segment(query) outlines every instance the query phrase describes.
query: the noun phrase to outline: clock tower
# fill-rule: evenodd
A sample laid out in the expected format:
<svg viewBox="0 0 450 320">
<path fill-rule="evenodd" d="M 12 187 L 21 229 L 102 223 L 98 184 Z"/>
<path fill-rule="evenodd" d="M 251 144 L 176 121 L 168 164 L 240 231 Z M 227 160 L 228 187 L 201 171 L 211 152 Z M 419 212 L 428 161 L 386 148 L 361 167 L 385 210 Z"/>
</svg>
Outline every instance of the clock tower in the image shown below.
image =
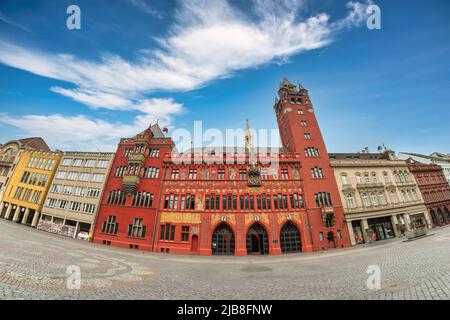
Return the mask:
<svg viewBox="0 0 450 320">
<path fill-rule="evenodd" d="M 347 227 L 337 185 L 333 171 L 330 165 L 330 159 L 315 115 L 315 111 L 310 99 L 308 91 L 301 85 L 297 86 L 285 78 L 280 84 L 278 92 L 279 97 L 276 99 L 274 107 L 277 119 L 282 145 L 290 154 L 295 154 L 301 162 L 301 174 L 304 186 L 304 194 L 311 222 L 310 224 L 315 250 L 322 248 L 317 247 L 327 245 L 330 238 L 329 244 L 333 245 L 331 239 L 337 237 L 345 243 L 349 243 Z"/>
</svg>

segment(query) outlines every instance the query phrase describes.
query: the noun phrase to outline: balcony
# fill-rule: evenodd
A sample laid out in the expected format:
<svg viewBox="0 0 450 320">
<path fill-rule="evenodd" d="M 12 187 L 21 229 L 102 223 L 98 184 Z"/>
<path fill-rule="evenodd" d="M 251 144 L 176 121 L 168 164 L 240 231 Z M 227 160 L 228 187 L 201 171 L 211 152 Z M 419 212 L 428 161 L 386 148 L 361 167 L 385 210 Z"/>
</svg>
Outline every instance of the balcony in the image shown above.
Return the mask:
<svg viewBox="0 0 450 320">
<path fill-rule="evenodd" d="M 138 154 L 132 153 L 134 154 L 130 154 L 128 158 L 128 163 L 130 164 L 132 163 L 144 165 L 145 160 L 145 156 L 142 154 Z"/>
<path fill-rule="evenodd" d="M 362 183 L 357 183 L 357 189 L 377 189 L 384 188 L 384 184 L 380 182 L 364 182 Z"/>
<path fill-rule="evenodd" d="M 136 189 L 140 182 L 140 177 L 135 175 L 125 175 L 123 178 L 123 185 L 127 193 L 133 193 Z"/>
<path fill-rule="evenodd" d="M 423 203 L 419 200 L 415 200 L 413 201 L 405 202 L 391 203 L 387 203 L 383 205 L 378 205 L 374 206 L 374 205 L 366 207 L 362 206 L 362 207 L 349 208 L 345 209 L 347 215 L 348 214 L 357 213 L 361 213 L 375 211 L 379 211 L 389 209 L 402 209 L 409 206 L 418 205 Z"/>
<path fill-rule="evenodd" d="M 408 181 L 401 181 L 397 182 L 397 186 L 416 186 L 416 181 L 414 180 L 410 180 Z"/>
<path fill-rule="evenodd" d="M 352 186 L 354 185 L 348 184 L 343 184 L 342 187 L 342 191 L 345 192 L 352 192 L 356 191 L 354 187 Z"/>
</svg>

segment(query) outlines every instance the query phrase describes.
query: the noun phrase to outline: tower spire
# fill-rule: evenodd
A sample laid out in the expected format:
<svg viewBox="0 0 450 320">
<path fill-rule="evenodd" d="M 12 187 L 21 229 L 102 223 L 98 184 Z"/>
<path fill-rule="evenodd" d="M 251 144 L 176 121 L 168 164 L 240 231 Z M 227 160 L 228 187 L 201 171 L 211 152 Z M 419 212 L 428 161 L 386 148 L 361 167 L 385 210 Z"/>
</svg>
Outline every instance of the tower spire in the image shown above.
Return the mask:
<svg viewBox="0 0 450 320">
<path fill-rule="evenodd" d="M 253 141 L 251 133 L 250 126 L 248 118 L 246 120 L 246 126 L 245 141 L 245 148 L 246 152 L 250 153 L 252 151 L 253 147 Z"/>
</svg>

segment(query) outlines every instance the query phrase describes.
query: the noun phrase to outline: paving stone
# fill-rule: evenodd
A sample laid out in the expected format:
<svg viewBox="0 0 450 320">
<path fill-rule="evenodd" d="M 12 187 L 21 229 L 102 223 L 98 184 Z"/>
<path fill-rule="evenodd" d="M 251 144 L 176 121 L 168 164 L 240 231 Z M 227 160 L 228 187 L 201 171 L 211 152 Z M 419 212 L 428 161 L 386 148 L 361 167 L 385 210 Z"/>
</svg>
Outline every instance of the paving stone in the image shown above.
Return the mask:
<svg viewBox="0 0 450 320">
<path fill-rule="evenodd" d="M 219 299 L 223 300 L 246 299 L 364 299 L 374 300 L 385 299 L 450 299 L 450 226 L 433 230 L 433 235 L 416 241 L 408 242 L 398 239 L 366 246 L 326 252 L 277 256 L 217 257 L 186 256 L 145 253 L 93 244 L 79 240 L 65 238 L 0 220 L 0 299 L 178 299 L 182 300 L 201 299 Z M 366 283 L 369 276 L 366 272 L 369 265 L 378 265 L 381 271 L 381 290 L 369 290 Z M 68 289 L 67 284 L 70 275 L 67 268 L 72 265 L 81 269 L 81 289 Z"/>
</svg>

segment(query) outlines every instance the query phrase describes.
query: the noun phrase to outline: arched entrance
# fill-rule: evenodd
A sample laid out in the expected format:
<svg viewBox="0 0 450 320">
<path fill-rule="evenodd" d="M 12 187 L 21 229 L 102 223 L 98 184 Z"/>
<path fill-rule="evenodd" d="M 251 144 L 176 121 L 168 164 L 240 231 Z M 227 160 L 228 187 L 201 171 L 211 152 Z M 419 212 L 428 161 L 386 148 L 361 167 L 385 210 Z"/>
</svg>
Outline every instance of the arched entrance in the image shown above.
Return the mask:
<svg viewBox="0 0 450 320">
<path fill-rule="evenodd" d="M 283 253 L 288 253 L 301 252 L 301 238 L 300 233 L 296 226 L 292 223 L 291 222 L 287 222 L 282 228 L 280 232 L 280 244 L 282 252 Z"/>
<path fill-rule="evenodd" d="M 441 210 L 438 208 L 437 211 L 438 218 L 441 225 L 444 224 L 444 218 Z"/>
<path fill-rule="evenodd" d="M 223 223 L 216 228 L 212 236 L 212 255 L 234 255 L 235 247 L 235 237 L 233 231 L 227 224 Z"/>
<path fill-rule="evenodd" d="M 266 231 L 262 225 L 256 222 L 247 232 L 247 254 L 269 254 L 269 245 L 268 236 Z"/>
<path fill-rule="evenodd" d="M 436 217 L 436 216 L 433 210 L 430 210 L 430 214 L 432 221 L 433 225 L 435 226 L 439 225 L 438 224 Z"/>
<path fill-rule="evenodd" d="M 444 207 L 444 212 L 447 222 L 449 222 L 450 224 L 450 213 L 448 209 L 446 208 L 448 207 Z"/>
</svg>

